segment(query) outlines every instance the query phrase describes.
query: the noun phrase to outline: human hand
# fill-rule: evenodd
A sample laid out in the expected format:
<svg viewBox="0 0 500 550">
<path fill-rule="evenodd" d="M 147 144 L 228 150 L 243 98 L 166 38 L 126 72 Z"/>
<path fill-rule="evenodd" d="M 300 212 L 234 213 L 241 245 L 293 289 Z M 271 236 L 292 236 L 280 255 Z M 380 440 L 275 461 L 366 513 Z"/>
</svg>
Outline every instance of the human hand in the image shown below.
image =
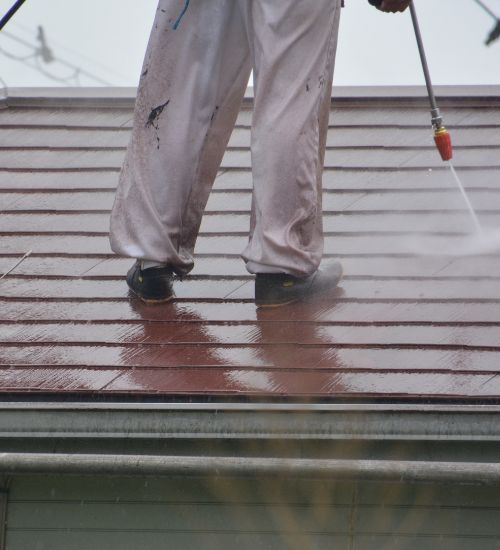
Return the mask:
<svg viewBox="0 0 500 550">
<path fill-rule="evenodd" d="M 409 6 L 412 0 L 383 0 L 378 9 L 385 12 L 396 13 L 405 11 Z"/>
</svg>

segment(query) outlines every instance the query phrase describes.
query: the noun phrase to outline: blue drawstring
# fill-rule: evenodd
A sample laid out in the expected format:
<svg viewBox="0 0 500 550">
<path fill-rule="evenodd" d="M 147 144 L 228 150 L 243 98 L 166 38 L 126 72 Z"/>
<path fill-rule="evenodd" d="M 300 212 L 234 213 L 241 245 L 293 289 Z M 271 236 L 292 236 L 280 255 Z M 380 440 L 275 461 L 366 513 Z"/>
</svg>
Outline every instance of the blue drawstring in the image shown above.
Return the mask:
<svg viewBox="0 0 500 550">
<path fill-rule="evenodd" d="M 185 5 L 182 11 L 175 22 L 173 26 L 173 30 L 177 30 L 178 27 L 189 6 L 190 0 L 186 0 Z"/>
</svg>

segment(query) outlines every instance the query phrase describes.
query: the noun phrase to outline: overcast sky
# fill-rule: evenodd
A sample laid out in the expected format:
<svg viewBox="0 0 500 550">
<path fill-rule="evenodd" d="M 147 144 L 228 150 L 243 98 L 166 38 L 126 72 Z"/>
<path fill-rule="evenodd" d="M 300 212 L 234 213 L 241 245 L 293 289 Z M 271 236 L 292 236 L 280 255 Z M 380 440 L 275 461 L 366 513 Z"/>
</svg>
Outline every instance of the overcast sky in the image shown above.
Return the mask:
<svg viewBox="0 0 500 550">
<path fill-rule="evenodd" d="M 20 86 L 89 85 L 136 86 L 157 0 L 59 0 L 28 0 L 5 30 L 8 34 L 0 34 L 0 77 L 9 87 Z M 407 85 L 424 83 L 409 14 L 396 15 L 382 14 L 370 6 L 366 0 L 347 0 L 342 15 L 335 84 L 340 85 Z M 484 46 L 484 40 L 494 25 L 494 20 L 480 8 L 474 0 L 414 0 L 420 19 L 433 79 L 436 84 L 500 84 L 500 39 L 489 47 Z M 48 64 L 37 61 L 33 54 L 37 45 L 37 25 L 43 26 L 47 43 L 58 60 Z M 496 13 L 500 16 L 500 0 L 482 0 Z M 0 10 L 3 14 L 14 0 L 0 0 Z"/>
</svg>

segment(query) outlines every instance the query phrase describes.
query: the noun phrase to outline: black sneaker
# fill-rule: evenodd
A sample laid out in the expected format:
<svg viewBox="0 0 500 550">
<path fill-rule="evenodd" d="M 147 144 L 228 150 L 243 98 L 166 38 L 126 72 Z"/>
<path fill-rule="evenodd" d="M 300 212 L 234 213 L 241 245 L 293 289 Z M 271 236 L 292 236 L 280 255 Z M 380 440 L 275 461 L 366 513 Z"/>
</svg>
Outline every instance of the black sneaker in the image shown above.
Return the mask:
<svg viewBox="0 0 500 550">
<path fill-rule="evenodd" d="M 336 287 L 342 276 L 342 265 L 338 262 L 333 262 L 326 265 L 324 269 L 317 271 L 308 277 L 304 278 L 299 278 L 285 274 L 257 274 L 255 281 L 255 302 L 258 307 L 275 307 L 290 304 L 301 300 L 310 296 L 331 290 Z"/>
<path fill-rule="evenodd" d="M 170 301 L 174 297 L 173 284 L 174 270 L 168 266 L 161 266 L 142 269 L 141 261 L 137 260 L 127 274 L 126 280 L 130 290 L 140 298 L 144 302 L 148 304 L 160 304 Z"/>
</svg>

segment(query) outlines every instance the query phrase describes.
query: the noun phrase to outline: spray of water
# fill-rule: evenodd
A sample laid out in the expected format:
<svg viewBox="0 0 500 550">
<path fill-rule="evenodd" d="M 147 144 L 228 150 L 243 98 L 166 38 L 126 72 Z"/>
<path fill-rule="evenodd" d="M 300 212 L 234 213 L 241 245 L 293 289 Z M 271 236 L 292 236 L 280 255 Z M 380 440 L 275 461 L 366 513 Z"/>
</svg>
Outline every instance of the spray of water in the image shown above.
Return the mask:
<svg viewBox="0 0 500 550">
<path fill-rule="evenodd" d="M 414 242 L 412 247 L 416 253 L 424 255 L 431 255 L 436 254 L 440 256 L 471 256 L 489 254 L 500 253 L 500 228 L 485 230 L 482 226 L 474 209 L 462 182 L 457 173 L 452 163 L 447 162 L 454 180 L 466 204 L 474 225 L 475 231 L 458 239 L 453 237 L 448 240 L 440 240 L 440 246 L 436 247 L 435 237 L 430 241 L 423 241 L 421 238 Z"/>
<path fill-rule="evenodd" d="M 466 203 L 474 223 L 476 229 L 475 233 L 465 237 L 460 247 L 460 253 L 463 255 L 475 255 L 496 253 L 500 252 L 500 229 L 490 229 L 487 231 L 484 230 L 480 223 L 477 215 L 470 201 L 467 193 L 452 163 L 449 161 L 449 166 L 454 179 Z"/>
<path fill-rule="evenodd" d="M 483 234 L 484 232 L 476 213 L 473 207 L 462 183 L 451 161 L 448 161 L 448 164 L 454 179 L 465 201 L 472 218 L 478 234 Z"/>
</svg>

